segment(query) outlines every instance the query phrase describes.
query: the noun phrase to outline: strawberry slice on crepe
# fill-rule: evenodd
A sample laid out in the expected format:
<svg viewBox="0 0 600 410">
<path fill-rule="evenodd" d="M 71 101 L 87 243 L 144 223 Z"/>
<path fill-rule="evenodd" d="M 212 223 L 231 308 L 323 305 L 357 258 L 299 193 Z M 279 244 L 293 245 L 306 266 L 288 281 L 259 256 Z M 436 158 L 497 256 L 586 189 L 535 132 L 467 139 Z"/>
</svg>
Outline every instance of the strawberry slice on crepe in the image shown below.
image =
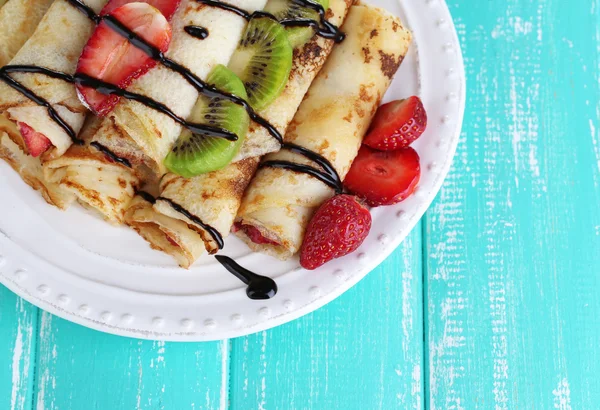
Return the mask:
<svg viewBox="0 0 600 410">
<path fill-rule="evenodd" d="M 32 128 L 26 124 L 22 122 L 18 122 L 17 124 L 26 146 L 27 146 L 29 154 L 34 157 L 39 157 L 43 153 L 49 149 L 52 145 L 51 141 L 44 135 L 36 131 Z"/>
<path fill-rule="evenodd" d="M 84 49 L 78 63 L 77 73 L 82 73 L 123 88 L 129 86 L 134 79 L 139 78 L 158 63 L 113 30 L 103 21 L 98 25 Z M 147 3 L 134 2 L 115 8 L 110 14 L 136 34 L 163 52 L 167 51 L 171 38 L 171 28 L 166 18 L 158 9 Z M 92 88 L 77 85 L 80 98 L 85 105 L 98 116 L 106 116 L 119 101 L 119 96 L 105 96 Z"/>
</svg>

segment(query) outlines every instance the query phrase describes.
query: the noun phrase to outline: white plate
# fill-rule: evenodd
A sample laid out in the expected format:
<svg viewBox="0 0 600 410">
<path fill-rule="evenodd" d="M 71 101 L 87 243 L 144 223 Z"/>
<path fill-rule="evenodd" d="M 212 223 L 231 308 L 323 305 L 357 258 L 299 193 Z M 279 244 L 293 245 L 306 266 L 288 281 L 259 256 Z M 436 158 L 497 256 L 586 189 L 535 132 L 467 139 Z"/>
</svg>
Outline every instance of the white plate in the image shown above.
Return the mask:
<svg viewBox="0 0 600 410">
<path fill-rule="evenodd" d="M 421 96 L 428 112 L 429 122 L 427 131 L 414 145 L 421 157 L 422 175 L 420 185 L 415 195 L 397 206 L 373 209 L 373 230 L 358 251 L 311 272 L 301 269 L 296 259 L 286 263 L 252 252 L 233 236 L 227 239 L 224 254 L 234 257 L 243 266 L 276 279 L 280 291 L 272 300 L 256 301 L 246 298 L 244 285 L 220 266 L 213 257 L 204 257 L 189 271 L 178 268 L 170 257 L 150 249 L 147 243 L 127 228 L 113 227 L 76 205 L 65 213 L 49 206 L 4 163 L 0 164 L 0 282 L 16 293 L 37 306 L 61 317 L 88 327 L 120 335 L 151 339 L 191 341 L 204 341 L 240 336 L 283 324 L 322 306 L 349 289 L 387 257 L 414 227 L 436 195 L 450 166 L 458 142 L 465 104 L 465 81 L 463 64 L 458 39 L 444 0 L 371 0 L 373 4 L 383 7 L 400 16 L 414 34 L 415 41 L 385 98 L 390 100 L 417 94 Z"/>
</svg>

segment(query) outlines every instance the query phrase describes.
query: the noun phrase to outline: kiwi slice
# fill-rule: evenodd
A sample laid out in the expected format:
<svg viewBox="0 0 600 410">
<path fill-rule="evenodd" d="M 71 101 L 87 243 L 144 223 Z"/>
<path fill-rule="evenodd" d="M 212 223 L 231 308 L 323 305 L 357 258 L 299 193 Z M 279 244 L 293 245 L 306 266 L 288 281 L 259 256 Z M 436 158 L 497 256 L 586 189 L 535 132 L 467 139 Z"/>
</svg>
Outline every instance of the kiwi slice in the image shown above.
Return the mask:
<svg viewBox="0 0 600 410">
<path fill-rule="evenodd" d="M 263 16 L 250 19 L 239 45 L 229 62 L 229 67 L 244 83 L 248 97 L 248 102 L 255 110 L 260 111 L 274 101 L 282 91 L 289 78 L 292 64 L 293 50 L 290 44 L 284 27 L 272 18 Z"/>
<path fill-rule="evenodd" d="M 186 128 L 182 133 L 164 162 L 166 167 L 172 172 L 187 178 L 221 169 L 230 163 L 233 158 L 237 153 L 243 142 L 249 127 L 249 116 L 243 107 L 221 97 L 211 98 L 200 96 L 189 117 L 189 121 L 223 128 L 238 135 L 238 141 L 230 141 L 223 138 L 213 137 L 200 134 L 194 134 Z M 247 100 L 247 94 L 241 80 L 230 70 L 222 65 L 218 65 L 213 70 L 206 81 L 220 90 L 233 94 Z"/>
<path fill-rule="evenodd" d="M 278 21 L 289 20 L 313 20 L 320 24 L 320 17 L 317 11 L 304 5 L 299 0 L 269 0 L 264 10 L 276 17 Z M 309 27 L 287 27 L 288 37 L 290 43 L 293 48 L 301 46 L 312 39 L 316 32 L 315 28 Z M 321 5 L 325 11 L 329 8 L 329 0 L 313 0 L 313 2 Z"/>
</svg>

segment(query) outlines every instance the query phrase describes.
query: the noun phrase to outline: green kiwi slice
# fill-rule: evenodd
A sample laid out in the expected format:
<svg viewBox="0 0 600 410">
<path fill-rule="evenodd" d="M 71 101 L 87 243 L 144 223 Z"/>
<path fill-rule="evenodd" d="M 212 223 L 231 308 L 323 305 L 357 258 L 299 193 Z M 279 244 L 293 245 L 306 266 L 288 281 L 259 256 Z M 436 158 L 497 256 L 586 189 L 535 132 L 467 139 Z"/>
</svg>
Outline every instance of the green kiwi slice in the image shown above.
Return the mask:
<svg viewBox="0 0 600 410">
<path fill-rule="evenodd" d="M 238 135 L 238 141 L 231 141 L 221 138 L 197 134 L 185 129 L 164 161 L 166 167 L 172 172 L 187 178 L 218 170 L 228 165 L 237 153 L 243 142 L 249 127 L 249 116 L 243 107 L 221 97 L 211 98 L 200 96 L 189 117 L 189 121 L 223 128 Z M 243 83 L 231 70 L 222 65 L 217 65 L 207 78 L 207 83 L 212 84 L 219 89 L 247 100 L 247 95 Z"/>
<path fill-rule="evenodd" d="M 286 20 L 305 19 L 313 20 L 319 23 L 320 19 L 319 13 L 313 9 L 306 7 L 296 0 L 269 0 L 264 10 L 274 16 L 280 21 Z M 311 27 L 287 27 L 288 37 L 290 43 L 293 48 L 301 46 L 311 40 L 316 33 L 315 29 Z M 329 6 L 329 0 L 312 0 L 316 3 L 320 4 L 326 11 Z"/>
<path fill-rule="evenodd" d="M 253 17 L 248 24 L 238 47 L 231 58 L 228 66 L 242 81 L 245 85 L 249 104 L 257 111 L 262 110 L 275 100 L 282 91 L 289 78 L 292 64 L 293 50 L 289 42 L 285 28 L 276 21 L 269 17 Z"/>
</svg>

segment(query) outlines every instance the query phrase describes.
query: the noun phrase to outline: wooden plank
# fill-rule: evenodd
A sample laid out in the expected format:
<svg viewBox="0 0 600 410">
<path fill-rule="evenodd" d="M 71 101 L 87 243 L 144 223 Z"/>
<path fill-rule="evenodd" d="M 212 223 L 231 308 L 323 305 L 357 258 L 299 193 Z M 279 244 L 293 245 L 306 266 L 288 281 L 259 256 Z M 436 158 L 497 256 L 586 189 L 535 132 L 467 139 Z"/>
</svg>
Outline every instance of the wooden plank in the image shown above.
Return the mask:
<svg viewBox="0 0 600 410">
<path fill-rule="evenodd" d="M 418 227 L 397 251 L 358 285 L 330 304 L 314 313 L 278 328 L 232 341 L 230 398 L 232 409 L 394 409 L 422 409 L 422 319 L 421 256 L 420 233 Z"/>
<path fill-rule="evenodd" d="M 560 0 L 494 2 L 453 0 L 451 4 L 465 52 L 469 90 L 465 127 L 454 168 L 426 221 L 426 281 L 428 354 L 427 361 L 428 407 L 432 409 L 594 409 L 600 401 L 600 314 L 600 207 L 599 63 L 598 42 L 599 1 L 567 2 Z"/>
<path fill-rule="evenodd" d="M 0 284 L 0 409 L 22 410 L 31 408 L 32 398 L 32 383 L 34 371 L 36 336 L 36 324 L 38 312 L 37 308 L 20 298 Z"/>
<path fill-rule="evenodd" d="M 40 319 L 39 348 L 36 381 L 35 407 L 40 410 L 119 409 L 227 409 L 228 342 L 200 343 L 172 343 L 145 341 L 108 335 L 73 324 L 44 312 Z"/>
</svg>

